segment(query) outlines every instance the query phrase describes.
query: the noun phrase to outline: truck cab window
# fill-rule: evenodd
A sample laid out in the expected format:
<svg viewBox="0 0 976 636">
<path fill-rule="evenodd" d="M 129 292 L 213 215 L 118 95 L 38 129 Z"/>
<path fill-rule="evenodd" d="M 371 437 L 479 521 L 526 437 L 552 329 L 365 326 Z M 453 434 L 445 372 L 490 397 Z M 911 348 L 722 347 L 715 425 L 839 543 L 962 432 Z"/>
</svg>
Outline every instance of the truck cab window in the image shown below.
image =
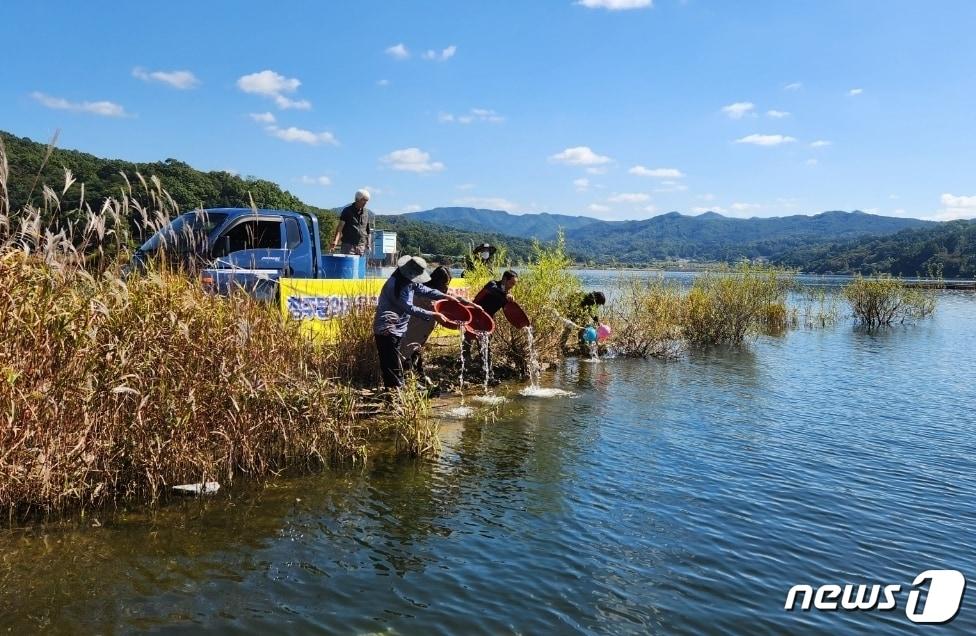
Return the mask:
<svg viewBox="0 0 976 636">
<path fill-rule="evenodd" d="M 259 249 L 282 249 L 281 221 L 249 220 L 236 225 L 218 239 L 215 246 L 214 255 L 218 257 L 244 250 Z"/>
<path fill-rule="evenodd" d="M 301 237 L 299 225 L 297 219 L 289 217 L 285 218 L 286 242 L 286 249 L 295 249 L 301 242 Z"/>
</svg>

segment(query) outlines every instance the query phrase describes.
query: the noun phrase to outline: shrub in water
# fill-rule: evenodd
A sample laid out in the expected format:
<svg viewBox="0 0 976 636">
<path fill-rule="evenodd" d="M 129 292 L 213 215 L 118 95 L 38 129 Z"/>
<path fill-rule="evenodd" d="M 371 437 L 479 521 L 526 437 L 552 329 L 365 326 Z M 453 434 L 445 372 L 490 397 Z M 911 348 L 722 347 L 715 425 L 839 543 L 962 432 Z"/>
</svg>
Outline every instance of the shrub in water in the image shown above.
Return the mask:
<svg viewBox="0 0 976 636">
<path fill-rule="evenodd" d="M 903 280 L 886 275 L 864 277 L 857 275 L 852 282 L 843 288 L 843 295 L 850 304 L 856 320 L 867 327 L 875 327 L 889 325 L 897 321 L 902 322 L 907 319 L 925 318 L 933 313 L 935 308 L 935 299 L 933 295 L 924 291 L 907 287 Z"/>
</svg>

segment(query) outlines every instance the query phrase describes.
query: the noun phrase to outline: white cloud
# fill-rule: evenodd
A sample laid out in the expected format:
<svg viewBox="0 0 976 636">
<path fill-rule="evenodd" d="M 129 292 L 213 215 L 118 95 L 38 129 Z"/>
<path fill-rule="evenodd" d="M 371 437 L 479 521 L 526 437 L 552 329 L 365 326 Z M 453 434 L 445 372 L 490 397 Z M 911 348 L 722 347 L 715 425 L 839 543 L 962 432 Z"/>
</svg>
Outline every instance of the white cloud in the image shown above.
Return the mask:
<svg viewBox="0 0 976 636">
<path fill-rule="evenodd" d="M 409 58 L 410 54 L 404 44 L 400 43 L 386 48 L 384 53 L 386 53 L 395 59 L 401 60 Z"/>
<path fill-rule="evenodd" d="M 453 203 L 459 205 L 508 211 L 516 210 L 517 204 L 501 197 L 463 197 L 454 200 Z"/>
<path fill-rule="evenodd" d="M 597 154 L 588 147 L 584 146 L 571 147 L 549 157 L 550 162 L 562 163 L 570 165 L 589 166 L 593 166 L 605 164 L 612 160 L 608 157 Z"/>
<path fill-rule="evenodd" d="M 587 174 L 596 175 L 602 175 L 607 173 L 607 167 L 589 167 L 585 170 Z"/>
<path fill-rule="evenodd" d="M 778 134 L 751 134 L 735 141 L 735 143 L 756 145 L 761 146 L 775 146 L 787 143 L 791 143 L 797 140 L 790 136 L 786 136 Z"/>
<path fill-rule="evenodd" d="M 745 212 L 754 211 L 760 209 L 762 206 L 758 204 L 738 202 L 731 204 L 730 208 L 734 211 L 739 212 Z"/>
<path fill-rule="evenodd" d="M 455 45 L 451 45 L 440 51 L 438 51 L 431 49 L 422 54 L 422 58 L 426 60 L 445 61 L 449 59 L 455 55 L 457 48 Z"/>
<path fill-rule="evenodd" d="M 294 93 L 302 83 L 296 78 L 288 78 L 271 70 L 266 70 L 240 77 L 237 81 L 237 85 L 240 90 L 246 93 L 272 98 L 280 109 L 292 109 L 307 110 L 311 108 L 311 103 L 304 99 L 294 100 L 286 96 L 285 93 Z"/>
<path fill-rule="evenodd" d="M 772 118 L 779 119 L 785 118 L 790 116 L 790 113 L 786 111 L 774 110 L 767 110 L 767 116 Z"/>
<path fill-rule="evenodd" d="M 590 204 L 588 207 L 588 211 L 596 213 L 605 213 L 610 212 L 611 208 L 608 206 L 600 204 Z"/>
<path fill-rule="evenodd" d="M 382 87 L 386 87 L 390 85 L 390 81 L 387 79 L 381 79 L 376 82 L 376 86 Z"/>
<path fill-rule="evenodd" d="M 802 82 L 794 82 L 784 86 L 784 90 L 789 91 L 796 91 L 801 90 L 803 86 Z"/>
<path fill-rule="evenodd" d="M 584 192 L 588 190 L 590 186 L 590 182 L 588 178 L 578 178 L 573 180 L 573 184 L 577 192 Z"/>
<path fill-rule="evenodd" d="M 972 196 L 959 196 L 948 193 L 943 193 L 940 198 L 941 204 L 945 207 L 938 212 L 935 218 L 939 220 L 949 220 L 976 217 L 976 195 Z"/>
<path fill-rule="evenodd" d="M 311 104 L 308 100 L 302 99 L 298 100 L 294 100 L 282 95 L 277 95 L 273 97 L 276 104 L 280 109 L 288 109 L 307 110 L 311 109 Z"/>
<path fill-rule="evenodd" d="M 293 78 L 287 78 L 271 70 L 265 70 L 260 72 L 242 76 L 237 81 L 237 85 L 243 92 L 268 96 L 275 96 L 282 93 L 290 93 L 295 91 L 301 84 L 300 80 Z"/>
<path fill-rule="evenodd" d="M 684 184 L 672 180 L 660 181 L 660 186 L 653 191 L 659 193 L 678 192 L 688 191 L 688 186 Z"/>
<path fill-rule="evenodd" d="M 860 95 L 864 92 L 862 88 L 854 88 L 848 91 L 848 96 L 855 96 Z"/>
<path fill-rule="evenodd" d="M 726 209 L 718 206 L 704 207 L 698 206 L 700 207 L 693 207 L 692 212 L 696 214 L 702 214 L 707 212 L 726 213 L 727 211 Z"/>
<path fill-rule="evenodd" d="M 753 103 L 749 102 L 738 102 L 725 106 L 721 109 L 723 113 L 727 114 L 730 119 L 740 119 L 753 112 L 755 107 Z"/>
<path fill-rule="evenodd" d="M 711 201 L 715 200 L 715 195 L 710 193 L 706 193 L 696 196 L 700 200 L 707 201 Z"/>
<path fill-rule="evenodd" d="M 49 96 L 43 93 L 35 91 L 31 93 L 31 97 L 46 107 L 53 109 L 74 111 L 110 117 L 124 117 L 128 116 L 123 107 L 120 105 L 110 101 L 80 102 L 72 102 L 63 98 Z"/>
<path fill-rule="evenodd" d="M 657 213 L 659 210 L 654 204 L 643 207 L 644 211 L 649 212 L 647 213 L 653 214 Z"/>
<path fill-rule="evenodd" d="M 331 185 L 332 181 L 330 177 L 324 175 L 320 176 L 303 176 L 298 180 L 305 185 L 314 185 L 326 187 Z"/>
<path fill-rule="evenodd" d="M 650 196 L 645 193 L 619 193 L 610 197 L 608 201 L 612 203 L 645 203 L 650 201 Z"/>
<path fill-rule="evenodd" d="M 452 123 L 469 124 L 474 122 L 501 123 L 505 121 L 504 117 L 499 115 L 494 110 L 481 108 L 472 108 L 466 115 L 455 115 L 451 113 L 442 112 L 438 114 L 438 121 L 441 123 Z"/>
<path fill-rule="evenodd" d="M 465 184 L 460 184 L 456 186 L 456 190 L 457 189 L 461 191 L 466 191 L 474 189 L 476 186 L 476 184 L 470 183 L 463 183 Z"/>
<path fill-rule="evenodd" d="M 200 84 L 200 81 L 192 72 L 184 70 L 164 71 L 147 71 L 139 67 L 135 67 L 132 72 L 133 76 L 141 80 L 149 82 L 154 81 L 166 84 L 174 88 L 182 90 L 191 89 Z"/>
<path fill-rule="evenodd" d="M 672 179 L 681 178 L 685 176 L 681 171 L 675 168 L 656 168 L 650 169 L 640 165 L 636 165 L 628 170 L 629 174 L 640 176 L 656 178 Z"/>
<path fill-rule="evenodd" d="M 282 128 L 272 125 L 265 128 L 269 134 L 288 142 L 304 143 L 310 145 L 317 145 L 321 144 L 338 146 L 339 142 L 331 132 L 315 132 L 295 127 Z"/>
<path fill-rule="evenodd" d="M 810 158 L 805 161 L 806 166 L 815 166 L 819 163 L 818 159 L 814 158 Z"/>
<path fill-rule="evenodd" d="M 810 144 L 810 148 L 821 148 L 831 146 L 833 142 L 826 140 L 816 140 Z"/>
<path fill-rule="evenodd" d="M 424 208 L 418 204 L 410 204 L 404 207 L 404 212 L 408 213 L 421 211 Z"/>
<path fill-rule="evenodd" d="M 271 124 L 275 124 L 276 120 L 275 116 L 269 112 L 265 112 L 263 113 L 250 113 L 251 119 L 258 123 Z"/>
<path fill-rule="evenodd" d="M 395 170 L 419 173 L 429 173 L 442 171 L 445 167 L 442 162 L 431 161 L 430 154 L 415 147 L 396 150 L 382 157 L 380 161 Z"/>
<path fill-rule="evenodd" d="M 594 8 L 603 9 L 615 11 L 648 8 L 653 6 L 653 0 L 578 0 L 577 4 L 589 8 Z"/>
</svg>

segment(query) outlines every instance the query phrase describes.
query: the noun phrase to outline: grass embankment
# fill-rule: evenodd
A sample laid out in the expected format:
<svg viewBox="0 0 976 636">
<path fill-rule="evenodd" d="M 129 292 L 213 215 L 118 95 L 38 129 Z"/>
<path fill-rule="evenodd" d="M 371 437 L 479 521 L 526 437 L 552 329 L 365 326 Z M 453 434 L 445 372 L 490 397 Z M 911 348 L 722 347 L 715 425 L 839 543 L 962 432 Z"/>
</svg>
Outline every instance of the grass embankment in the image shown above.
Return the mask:
<svg viewBox="0 0 976 636">
<path fill-rule="evenodd" d="M 276 308 L 258 304 L 246 296 L 218 297 L 206 294 L 196 279 L 163 270 L 123 279 L 119 260 L 104 258 L 106 244 L 129 245 L 132 241 L 128 220 L 134 216 L 161 223 L 172 214 L 160 185 L 141 182 L 151 204 L 144 208 L 133 201 L 131 189 L 96 212 L 82 203 L 70 210 L 62 207 L 60 195 L 45 186 L 41 205 L 11 212 L 5 206 L 5 165 L 0 147 L 0 339 L 0 510 L 10 518 L 80 510 L 131 501 L 158 501 L 175 484 L 215 480 L 225 483 L 240 475 L 266 476 L 288 468 L 363 460 L 372 448 L 394 446 L 400 453 L 423 453 L 437 443 L 425 402 L 409 391 L 381 417 L 364 415 L 355 386 L 375 378 L 375 353 L 365 311 L 350 315 L 338 342 L 321 346 L 301 337 L 297 325 L 283 320 Z M 69 175 L 62 196 L 72 187 Z"/>
</svg>

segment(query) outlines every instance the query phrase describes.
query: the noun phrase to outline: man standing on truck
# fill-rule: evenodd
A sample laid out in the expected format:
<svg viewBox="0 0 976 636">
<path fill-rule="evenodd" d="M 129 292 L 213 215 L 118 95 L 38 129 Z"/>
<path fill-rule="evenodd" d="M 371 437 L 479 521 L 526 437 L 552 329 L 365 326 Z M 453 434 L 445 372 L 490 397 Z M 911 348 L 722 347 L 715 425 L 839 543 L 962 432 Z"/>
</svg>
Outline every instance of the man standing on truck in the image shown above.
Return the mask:
<svg viewBox="0 0 976 636">
<path fill-rule="evenodd" d="M 345 207 L 341 212 L 332 246 L 333 253 L 341 245 L 340 253 L 345 254 L 364 255 L 369 251 L 371 228 L 369 224 L 369 210 L 365 207 L 370 198 L 369 191 L 362 189 L 356 191 L 353 203 Z"/>
</svg>

